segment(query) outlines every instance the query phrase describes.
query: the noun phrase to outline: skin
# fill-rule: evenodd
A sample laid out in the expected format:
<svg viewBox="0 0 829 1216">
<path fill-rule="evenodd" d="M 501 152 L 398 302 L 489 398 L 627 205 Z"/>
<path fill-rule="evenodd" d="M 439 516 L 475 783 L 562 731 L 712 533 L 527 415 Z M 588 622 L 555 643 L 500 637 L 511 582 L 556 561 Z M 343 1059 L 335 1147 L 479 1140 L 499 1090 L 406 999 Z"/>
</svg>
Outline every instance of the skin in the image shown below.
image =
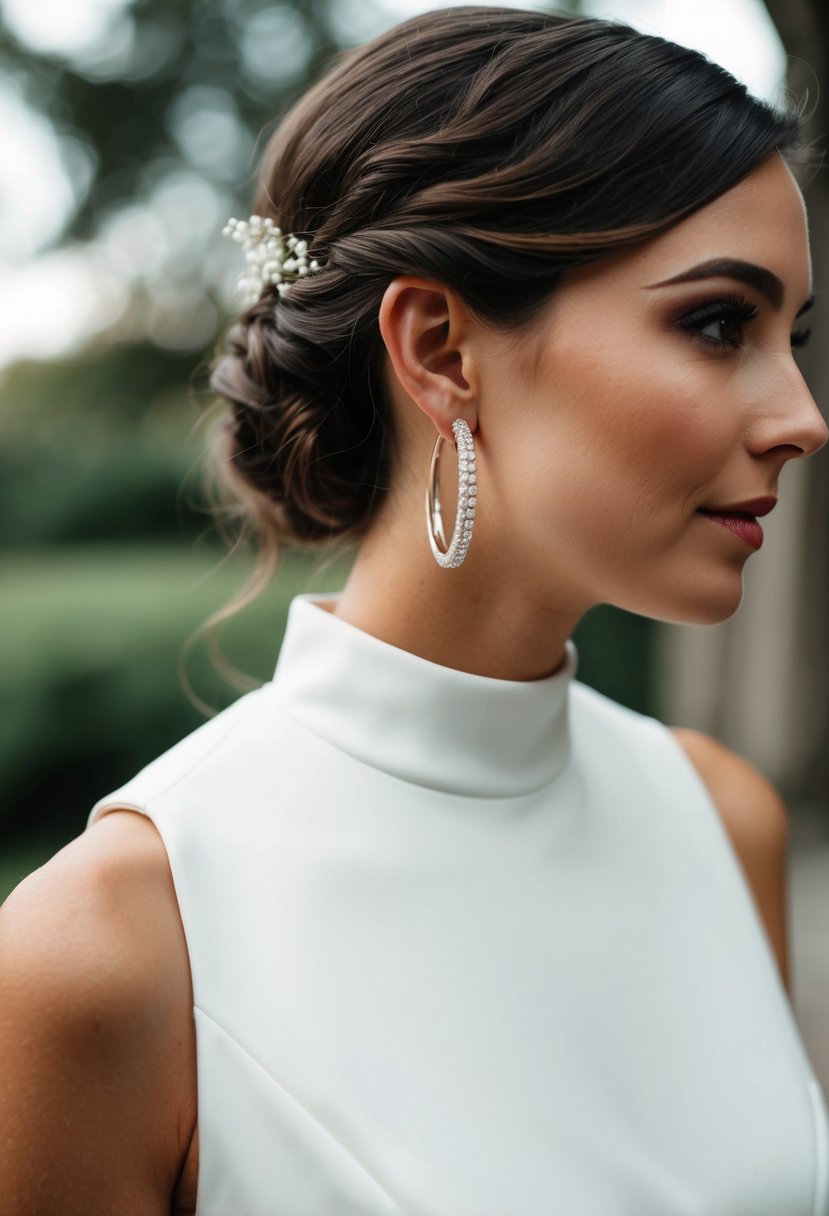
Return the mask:
<svg viewBox="0 0 829 1216">
<path fill-rule="evenodd" d="M 380 312 L 388 385 L 402 443 L 395 485 L 356 559 L 336 614 L 383 639 L 437 662 L 503 679 L 533 679 L 555 671 L 580 615 L 600 601 L 671 621 L 714 622 L 728 618 L 739 605 L 748 546 L 695 509 L 776 492 L 784 463 L 819 450 L 828 431 L 790 353 L 794 316 L 810 292 L 808 240 L 802 199 L 784 163 L 776 156 L 730 192 L 662 236 L 569 277 L 536 324 L 519 336 L 501 336 L 475 322 L 456 293 L 430 280 L 404 276 L 389 284 Z M 151 821 L 126 809 L 108 813 L 19 886 L 0 911 L 0 1167 L 7 1215 L 145 1216 L 194 1212 L 198 1165 L 195 1040 L 189 962 L 166 852 Z M 700 732 L 676 730 L 675 735 L 709 787 L 784 980 L 788 981 L 785 911 L 786 812 L 778 794 L 752 766 Z M 437 433 L 450 441 L 455 417 L 465 417 L 475 437 L 481 498 L 469 555 L 461 568 L 447 572 L 436 566 L 424 534 L 424 479 Z M 737 287 L 758 309 L 737 346 L 717 347 L 677 326 L 677 316 Z M 741 258 L 773 269 L 785 285 L 782 306 L 775 311 L 756 290 L 722 280 L 657 288 L 651 286 L 713 257 Z M 441 484 L 446 519 L 453 520 L 455 474 L 449 455 Z M 713 322 L 705 333 L 735 337 L 735 327 Z"/>
</svg>

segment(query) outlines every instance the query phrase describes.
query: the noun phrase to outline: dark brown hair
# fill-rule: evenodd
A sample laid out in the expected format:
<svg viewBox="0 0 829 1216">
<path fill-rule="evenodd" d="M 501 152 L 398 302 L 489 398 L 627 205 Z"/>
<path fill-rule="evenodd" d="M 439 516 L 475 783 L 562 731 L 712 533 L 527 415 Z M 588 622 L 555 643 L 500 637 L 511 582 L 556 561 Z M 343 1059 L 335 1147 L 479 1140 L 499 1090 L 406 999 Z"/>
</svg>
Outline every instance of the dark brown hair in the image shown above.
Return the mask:
<svg viewBox="0 0 829 1216">
<path fill-rule="evenodd" d="M 736 184 L 776 150 L 791 152 L 798 147 L 800 120 L 751 96 L 741 83 L 701 54 L 617 22 L 495 7 L 456 7 L 426 12 L 337 57 L 331 70 L 288 111 L 265 150 L 253 211 L 304 238 L 325 269 L 294 284 L 283 299 L 270 289 L 235 322 L 212 369 L 210 386 L 231 404 L 215 434 L 214 473 L 227 496 L 224 509 L 254 520 L 260 539 L 259 590 L 277 564 L 280 543 L 300 548 L 360 540 L 393 476 L 396 434 L 379 373 L 383 351 L 377 312 L 387 284 L 400 273 L 430 276 L 454 288 L 479 320 L 501 330 L 518 330 L 539 314 L 567 270 L 663 231 Z"/>
</svg>

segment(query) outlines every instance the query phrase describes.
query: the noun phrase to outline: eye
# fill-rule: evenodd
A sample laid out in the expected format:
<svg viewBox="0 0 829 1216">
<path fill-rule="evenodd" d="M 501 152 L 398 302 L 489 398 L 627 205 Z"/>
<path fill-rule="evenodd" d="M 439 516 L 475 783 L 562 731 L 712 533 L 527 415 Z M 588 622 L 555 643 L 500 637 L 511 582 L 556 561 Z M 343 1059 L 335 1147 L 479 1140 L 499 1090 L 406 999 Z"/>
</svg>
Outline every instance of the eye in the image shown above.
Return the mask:
<svg viewBox="0 0 829 1216">
<path fill-rule="evenodd" d="M 812 332 L 811 327 L 806 327 L 805 329 L 794 332 L 791 336 L 791 344 L 793 348 L 803 347 L 808 342 Z"/>
<path fill-rule="evenodd" d="M 758 307 L 742 296 L 729 294 L 707 302 L 681 317 L 678 322 L 680 328 L 691 334 L 693 338 L 719 349 L 738 349 L 743 345 L 745 327 L 758 316 Z"/>
</svg>

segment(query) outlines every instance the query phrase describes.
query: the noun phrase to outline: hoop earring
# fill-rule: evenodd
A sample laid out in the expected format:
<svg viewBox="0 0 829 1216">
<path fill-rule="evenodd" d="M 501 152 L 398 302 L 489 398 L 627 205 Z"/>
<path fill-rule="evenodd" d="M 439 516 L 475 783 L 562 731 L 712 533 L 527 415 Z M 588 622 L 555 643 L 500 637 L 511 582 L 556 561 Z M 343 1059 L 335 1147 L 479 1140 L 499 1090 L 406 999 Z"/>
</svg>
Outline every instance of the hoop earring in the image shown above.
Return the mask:
<svg viewBox="0 0 829 1216">
<path fill-rule="evenodd" d="M 444 568 L 457 568 L 464 560 L 467 554 L 472 533 L 477 499 L 476 455 L 471 431 L 465 420 L 458 418 L 452 424 L 459 466 L 458 506 L 451 544 L 447 547 L 442 521 L 438 473 L 440 450 L 444 437 L 438 433 L 432 455 L 426 497 L 427 527 L 431 549 L 438 565 Z"/>
</svg>

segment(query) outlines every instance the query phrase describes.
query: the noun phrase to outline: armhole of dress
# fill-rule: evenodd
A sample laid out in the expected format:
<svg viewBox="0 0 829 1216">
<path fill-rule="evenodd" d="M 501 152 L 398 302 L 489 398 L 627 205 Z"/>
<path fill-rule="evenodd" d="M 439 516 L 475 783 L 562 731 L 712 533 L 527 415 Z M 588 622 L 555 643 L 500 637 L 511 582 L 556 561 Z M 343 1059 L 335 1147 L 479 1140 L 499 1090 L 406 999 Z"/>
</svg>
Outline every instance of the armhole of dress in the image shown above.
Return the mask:
<svg viewBox="0 0 829 1216">
<path fill-rule="evenodd" d="M 151 822 L 160 839 L 165 852 L 176 902 L 178 907 L 190 971 L 191 988 L 195 987 L 192 971 L 190 940 L 180 898 L 180 890 L 177 874 L 167 841 L 158 824 L 146 805 L 142 805 L 127 798 L 120 798 L 108 795 L 94 806 L 88 817 L 86 831 L 107 814 L 122 811 L 126 811 L 140 814 Z M 196 1120 L 193 1135 L 198 1135 L 201 1119 L 201 1088 L 197 1082 L 202 1068 L 202 1037 L 200 1032 L 198 1019 L 195 1015 L 197 1007 L 194 994 L 193 1012 L 196 1049 L 196 1071 L 197 1079 Z M 195 1216 L 201 1211 L 199 1204 L 199 1190 L 197 1177 Z M 202 1145 L 199 1141 L 198 1175 L 201 1176 Z M 191 1148 L 188 1144 L 188 1155 Z"/>
<path fill-rule="evenodd" d="M 89 814 L 86 825 L 87 829 L 108 813 L 123 810 L 140 813 L 145 817 L 151 818 L 145 806 L 140 805 L 127 799 L 109 798 L 107 800 L 96 804 Z"/>
<path fill-rule="evenodd" d="M 698 796 L 699 800 L 708 810 L 709 818 L 714 824 L 714 830 L 724 843 L 728 854 L 733 860 L 734 864 L 746 883 L 744 872 L 738 856 L 724 823 L 721 813 L 708 787 L 695 764 L 670 727 L 656 720 L 668 747 L 675 757 L 677 764 L 688 777 Z"/>
<path fill-rule="evenodd" d="M 815 1133 L 815 1190 L 812 1216 L 829 1216 L 829 1121 L 823 1089 L 817 1078 L 813 1077 L 808 1081 L 808 1088 L 812 1109 Z"/>
<path fill-rule="evenodd" d="M 743 894 L 743 902 L 747 909 L 770 967 L 802 1046 L 802 1036 L 795 1016 L 793 998 L 785 986 L 777 958 L 741 859 L 730 837 L 718 807 L 695 765 L 669 727 L 661 724 L 671 746 L 686 770 L 690 772 L 692 781 L 699 791 L 701 799 L 709 809 L 709 819 L 712 823 L 712 830 L 720 842 L 723 861 L 727 864 Z M 829 1216 L 829 1207 L 825 1210 L 819 1208 L 819 1216 Z M 804 1059 L 810 1069 L 811 1065 L 804 1047 Z M 824 1144 L 823 1154 L 825 1159 L 829 1150 Z M 824 1164 L 824 1172 L 829 1168 Z M 829 1186 L 829 1178 L 824 1186 Z"/>
<path fill-rule="evenodd" d="M 697 802 L 706 809 L 710 831 L 720 843 L 720 853 L 724 863 L 732 873 L 744 896 L 744 902 L 766 949 L 776 975 L 782 984 L 776 959 L 741 860 L 728 832 L 719 809 L 708 787 L 690 756 L 668 726 L 656 720 L 663 734 L 667 746 L 675 757 L 676 763 L 686 775 L 697 795 Z"/>
</svg>

